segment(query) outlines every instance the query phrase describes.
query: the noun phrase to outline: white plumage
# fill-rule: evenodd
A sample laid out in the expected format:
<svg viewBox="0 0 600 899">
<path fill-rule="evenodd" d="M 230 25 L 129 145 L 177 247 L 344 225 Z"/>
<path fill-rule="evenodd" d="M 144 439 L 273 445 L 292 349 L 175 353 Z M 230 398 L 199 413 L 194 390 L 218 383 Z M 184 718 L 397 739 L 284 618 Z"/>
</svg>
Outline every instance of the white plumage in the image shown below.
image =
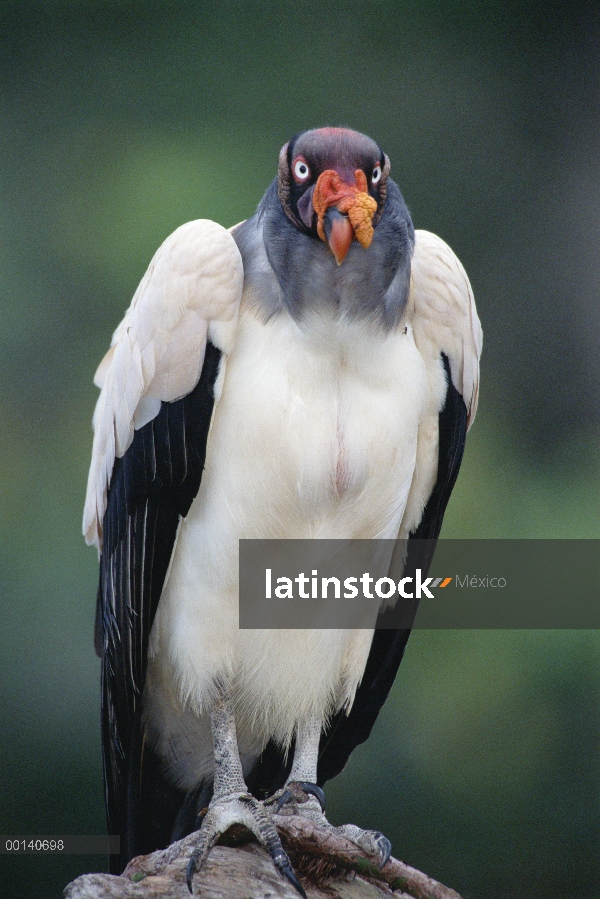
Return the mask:
<svg viewBox="0 0 600 899">
<path fill-rule="evenodd" d="M 212 753 L 208 720 L 198 721 L 214 694 L 214 685 L 225 677 L 235 682 L 237 735 L 247 767 L 273 735 L 287 745 L 299 720 L 330 713 L 351 702 L 366 661 L 373 633 L 332 631 L 294 632 L 239 631 L 237 598 L 238 542 L 240 538 L 391 538 L 408 536 L 418 523 L 437 474 L 438 416 L 447 388 L 439 354 L 445 353 L 472 420 L 476 409 L 481 331 L 466 273 L 444 241 L 426 231 L 416 231 L 411 290 L 405 318 L 391 335 L 383 336 L 377 323 L 340 321 L 325 313 L 311 316 L 302 326 L 282 315 L 263 321 L 250 295 L 242 295 L 241 259 L 232 236 L 215 223 L 197 220 L 179 228 L 159 249 L 102 364 L 103 387 L 95 415 L 95 439 L 84 526 L 89 543 L 98 538 L 116 439 L 117 456 L 129 448 L 139 408 L 150 401 L 176 399 L 194 387 L 207 334 L 225 354 L 200 491 L 181 527 L 151 637 L 146 706 L 149 730 L 181 786 L 190 789 L 211 769 Z"/>
</svg>

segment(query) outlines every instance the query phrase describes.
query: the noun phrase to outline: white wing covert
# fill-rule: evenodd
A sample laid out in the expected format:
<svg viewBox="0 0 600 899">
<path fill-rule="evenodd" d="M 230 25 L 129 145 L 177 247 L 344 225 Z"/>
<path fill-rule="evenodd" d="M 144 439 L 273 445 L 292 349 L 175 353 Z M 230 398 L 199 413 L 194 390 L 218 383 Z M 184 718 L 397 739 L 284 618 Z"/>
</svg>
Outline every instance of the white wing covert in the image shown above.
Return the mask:
<svg viewBox="0 0 600 899">
<path fill-rule="evenodd" d="M 463 398 L 467 409 L 467 423 L 469 428 L 474 419 L 477 407 L 479 382 L 479 363 L 482 347 L 482 331 L 468 277 L 458 258 L 442 239 L 427 231 L 417 229 L 411 269 L 411 319 L 416 343 L 429 368 L 438 361 L 442 352 L 448 358 L 453 385 Z"/>
<path fill-rule="evenodd" d="M 475 416 L 477 406 L 482 333 L 468 277 L 458 258 L 443 240 L 430 232 L 417 229 L 411 267 L 411 287 L 406 317 L 412 329 L 416 345 L 424 361 L 429 381 L 429 400 L 419 428 L 415 473 L 399 536 L 404 539 L 418 532 L 423 536 L 438 536 L 441 522 L 461 462 L 466 434 Z M 433 505 L 426 511 L 436 489 L 435 522 L 432 517 Z M 465 405 L 464 425 L 461 404 Z"/>
<path fill-rule="evenodd" d="M 94 415 L 95 433 L 84 515 L 83 531 L 88 544 L 102 545 L 102 524 L 115 458 L 121 458 L 131 445 L 135 431 L 157 416 L 162 402 L 172 402 L 188 394 L 199 381 L 208 340 L 226 356 L 234 346 L 243 280 L 242 260 L 232 235 L 218 224 L 203 219 L 182 225 L 158 248 L 123 320 L 114 333 L 110 349 L 96 372 L 95 383 L 102 389 Z"/>
</svg>

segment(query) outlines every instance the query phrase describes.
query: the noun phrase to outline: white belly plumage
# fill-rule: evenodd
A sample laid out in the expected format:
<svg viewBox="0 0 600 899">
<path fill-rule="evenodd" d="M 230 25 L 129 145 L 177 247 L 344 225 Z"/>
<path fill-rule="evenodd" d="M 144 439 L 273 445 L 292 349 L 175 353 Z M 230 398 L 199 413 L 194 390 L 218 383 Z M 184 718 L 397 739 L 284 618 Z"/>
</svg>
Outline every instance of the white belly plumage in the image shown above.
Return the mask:
<svg viewBox="0 0 600 899">
<path fill-rule="evenodd" d="M 284 313 L 263 323 L 249 307 L 242 307 L 237 343 L 227 366 L 210 433 L 205 470 L 200 491 L 180 529 L 169 572 L 152 631 L 145 708 L 148 735 L 170 766 L 171 776 L 180 786 L 190 789 L 213 768 L 207 707 L 217 683 L 226 680 L 233 685 L 240 750 L 246 769 L 272 736 L 285 744 L 292 737 L 296 723 L 310 715 L 326 715 L 351 702 L 365 667 L 372 638 L 371 631 L 239 631 L 238 624 L 237 568 L 239 538 L 396 538 L 415 471 L 418 426 L 428 405 L 428 378 L 410 328 L 402 326 L 385 340 L 372 324 L 314 319 L 303 329 Z"/>
</svg>

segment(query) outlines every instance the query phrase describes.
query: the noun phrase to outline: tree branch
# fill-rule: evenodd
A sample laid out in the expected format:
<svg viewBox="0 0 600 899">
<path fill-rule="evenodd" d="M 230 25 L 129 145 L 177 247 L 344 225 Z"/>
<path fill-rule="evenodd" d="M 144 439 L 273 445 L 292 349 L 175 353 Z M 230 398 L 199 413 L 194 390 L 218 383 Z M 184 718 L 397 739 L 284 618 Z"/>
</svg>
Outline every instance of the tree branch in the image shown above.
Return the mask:
<svg viewBox="0 0 600 899">
<path fill-rule="evenodd" d="M 399 899 L 461 899 L 458 894 L 419 871 L 392 857 L 381 871 L 350 841 L 300 816 L 276 816 L 277 828 L 297 874 L 305 887 L 309 899 L 381 899 L 392 894 Z M 64 899 L 191 899 L 185 880 L 185 870 L 196 839 L 193 834 L 165 849 L 133 859 L 122 875 L 95 874 L 83 875 L 67 886 Z M 234 847 L 219 845 L 212 850 L 204 867 L 194 878 L 194 895 L 203 899 L 246 899 L 257 896 L 269 896 L 273 899 L 299 899 L 294 890 L 278 873 L 264 850 L 255 844 L 238 845 Z"/>
</svg>

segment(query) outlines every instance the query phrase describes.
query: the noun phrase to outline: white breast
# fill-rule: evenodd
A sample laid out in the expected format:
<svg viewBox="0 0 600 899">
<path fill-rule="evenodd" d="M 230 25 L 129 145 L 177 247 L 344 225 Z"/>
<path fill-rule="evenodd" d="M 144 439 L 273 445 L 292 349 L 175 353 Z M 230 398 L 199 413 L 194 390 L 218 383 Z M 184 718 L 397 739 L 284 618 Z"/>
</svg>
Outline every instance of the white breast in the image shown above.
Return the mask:
<svg viewBox="0 0 600 899">
<path fill-rule="evenodd" d="M 153 704 L 146 713 L 152 730 L 159 734 L 166 719 L 160 707 L 178 705 L 179 734 L 162 732 L 160 744 L 172 746 L 184 739 L 189 750 L 194 717 L 204 715 L 217 678 L 230 677 L 236 685 L 238 730 L 242 750 L 254 754 L 274 735 L 285 743 L 292 735 L 296 720 L 312 714 L 325 714 L 351 701 L 366 664 L 372 635 L 369 631 L 239 631 L 237 596 L 238 544 L 239 538 L 396 538 L 415 469 L 418 427 L 427 402 L 428 380 L 409 326 L 385 337 L 366 323 L 313 319 L 302 328 L 284 313 L 263 324 L 249 307 L 242 308 L 236 349 L 227 363 L 222 396 L 213 418 L 201 490 L 181 528 L 152 634 L 149 679 L 152 683 Z M 189 787 L 209 760 L 178 768 L 176 779 Z M 198 741 L 206 743 L 206 724 L 199 722 Z M 174 678 L 178 691 L 169 687 Z"/>
</svg>

